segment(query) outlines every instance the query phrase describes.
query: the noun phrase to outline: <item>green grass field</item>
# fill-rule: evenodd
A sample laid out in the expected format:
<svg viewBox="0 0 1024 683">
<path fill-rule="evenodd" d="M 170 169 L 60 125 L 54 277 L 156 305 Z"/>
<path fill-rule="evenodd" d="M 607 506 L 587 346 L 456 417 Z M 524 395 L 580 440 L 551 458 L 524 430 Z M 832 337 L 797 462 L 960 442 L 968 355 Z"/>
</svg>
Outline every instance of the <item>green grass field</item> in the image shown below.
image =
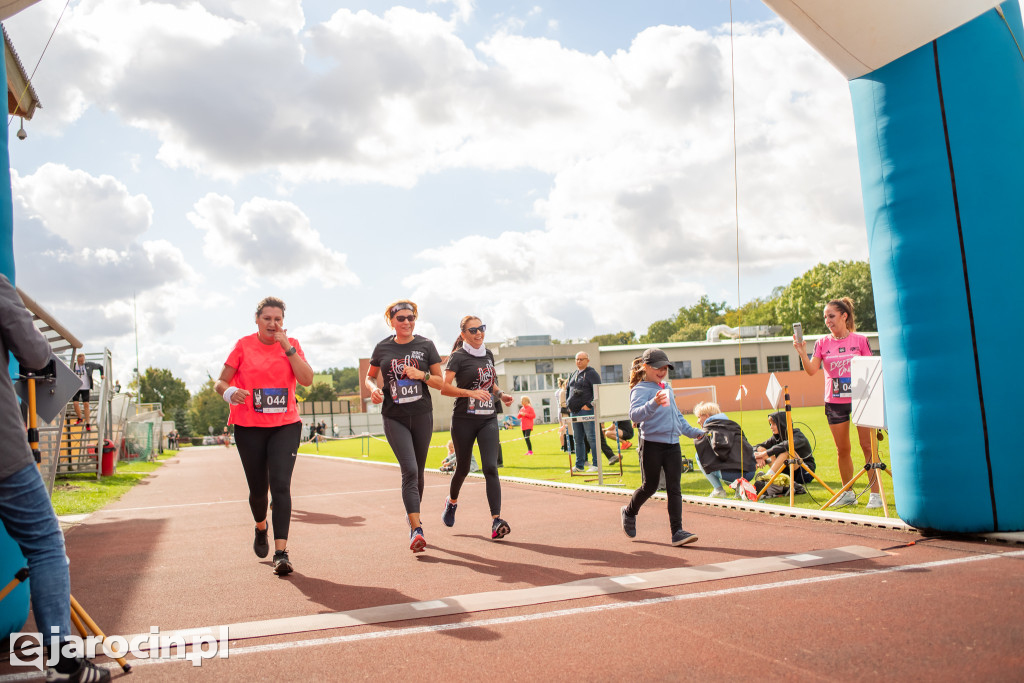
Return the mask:
<svg viewBox="0 0 1024 683">
<path fill-rule="evenodd" d="M 537 425 L 531 437 L 533 456 L 527 456 L 522 434 L 518 428 L 500 431 L 504 464 L 501 475 L 547 481 L 597 485 L 596 473 L 583 476 L 569 476 L 570 456 L 560 451 L 556 427 L 552 425 Z M 841 486 L 835 446 L 822 407 L 793 408 L 794 421 L 812 443 L 819 476 L 835 490 Z M 381 436 L 377 438 L 332 440 L 319 444 L 304 444 L 299 452 L 395 463 L 391 449 Z M 625 452 L 623 472 L 620 478 L 618 466 L 605 467 L 604 484 L 632 490 L 641 484 L 641 476 L 635 442 L 633 448 Z M 767 418 L 770 411 L 759 410 L 730 414 L 731 418 L 740 422 L 751 443 L 755 444 L 767 439 L 770 434 Z M 681 484 L 683 495 L 708 495 L 712 488 L 701 472 L 683 473 Z M 828 492 L 816 482 L 808 485 L 808 494 L 796 497 L 796 507 L 817 509 L 829 498 Z M 428 469 L 437 470 L 446 454 L 447 432 L 434 432 L 427 464 Z M 882 509 L 870 510 L 865 509 L 868 495 L 865 491 L 854 508 L 842 508 L 843 511 L 882 516 Z M 853 443 L 853 460 L 856 474 L 863 464 L 863 455 L 858 444 L 855 430 L 851 428 Z M 886 498 L 890 505 L 890 516 L 896 516 L 892 504 L 891 481 L 887 475 L 882 475 Z M 682 439 L 683 456 L 695 460 L 695 450 L 691 439 Z M 879 444 L 881 459 L 889 466 L 888 439 Z M 869 484 L 865 474 L 856 483 L 855 490 L 859 495 Z M 763 499 L 762 502 L 788 506 L 788 496 L 774 499 Z M 688 416 L 688 421 L 696 426 L 694 416 Z"/>
<path fill-rule="evenodd" d="M 162 465 L 162 461 L 175 455 L 177 451 L 166 450 L 155 461 L 118 462 L 116 474 L 98 479 L 94 474 L 84 474 L 62 475 L 55 479 L 52 496 L 53 505 L 58 515 L 87 514 L 102 508 L 108 503 L 118 499 L 137 483 Z"/>
</svg>

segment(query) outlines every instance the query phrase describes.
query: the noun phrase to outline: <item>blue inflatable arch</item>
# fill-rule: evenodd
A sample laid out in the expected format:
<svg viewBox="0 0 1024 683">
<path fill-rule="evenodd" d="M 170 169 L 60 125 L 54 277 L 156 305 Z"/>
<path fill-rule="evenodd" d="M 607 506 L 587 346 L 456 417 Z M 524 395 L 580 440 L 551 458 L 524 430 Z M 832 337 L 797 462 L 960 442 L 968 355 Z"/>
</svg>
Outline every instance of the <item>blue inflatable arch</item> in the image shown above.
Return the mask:
<svg viewBox="0 0 1024 683">
<path fill-rule="evenodd" d="M 1010 367 L 1015 343 L 1024 336 L 1016 268 L 1024 250 L 1024 34 L 1018 2 L 909 0 L 845 3 L 822 0 L 764 0 L 850 79 L 884 380 L 895 498 L 901 518 L 918 528 L 949 532 L 1024 531 L 1024 498 L 1017 493 L 1020 457 L 1014 427 L 1022 403 L 1015 371 Z"/>
</svg>

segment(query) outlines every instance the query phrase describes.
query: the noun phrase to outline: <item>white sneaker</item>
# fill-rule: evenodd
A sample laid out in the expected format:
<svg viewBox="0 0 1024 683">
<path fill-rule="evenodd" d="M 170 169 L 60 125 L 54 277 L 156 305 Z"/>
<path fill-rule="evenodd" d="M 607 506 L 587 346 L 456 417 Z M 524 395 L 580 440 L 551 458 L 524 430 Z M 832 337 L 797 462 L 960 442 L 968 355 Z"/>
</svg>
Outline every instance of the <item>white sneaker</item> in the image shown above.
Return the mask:
<svg viewBox="0 0 1024 683">
<path fill-rule="evenodd" d="M 586 472 L 597 472 L 599 468 L 593 465 L 591 465 L 586 468 Z"/>
<path fill-rule="evenodd" d="M 880 493 L 876 493 L 872 492 L 869 497 L 869 500 L 866 506 L 867 509 L 878 509 L 883 507 L 883 503 L 882 498 Z"/>
<path fill-rule="evenodd" d="M 710 498 L 725 498 L 729 495 L 727 491 L 723 488 L 717 488 L 712 491 L 709 495 Z"/>
<path fill-rule="evenodd" d="M 848 490 L 839 497 L 830 507 L 836 508 L 856 505 L 857 501 L 856 495 L 852 490 Z"/>
</svg>

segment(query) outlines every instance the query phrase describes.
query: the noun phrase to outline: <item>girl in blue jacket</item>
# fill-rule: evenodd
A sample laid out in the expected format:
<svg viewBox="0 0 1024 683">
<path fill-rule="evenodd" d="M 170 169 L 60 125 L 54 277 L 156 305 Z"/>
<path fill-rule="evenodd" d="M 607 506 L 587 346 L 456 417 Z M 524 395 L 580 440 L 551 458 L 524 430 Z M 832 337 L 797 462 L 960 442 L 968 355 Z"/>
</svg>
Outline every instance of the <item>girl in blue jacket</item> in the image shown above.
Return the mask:
<svg viewBox="0 0 1024 683">
<path fill-rule="evenodd" d="M 632 539 L 636 534 L 636 516 L 641 506 L 656 492 L 662 469 L 665 474 L 668 510 L 673 546 L 680 546 L 694 542 L 698 537 L 682 528 L 681 516 L 682 506 L 680 484 L 682 461 L 679 439 L 682 434 L 690 438 L 698 438 L 704 435 L 703 431 L 688 424 L 674 401 L 671 386 L 665 382 L 668 370 L 673 367 L 665 353 L 658 348 L 649 348 L 633 363 L 630 376 L 630 420 L 640 425 L 639 455 L 642 473 L 642 485 L 634 493 L 629 503 L 621 509 L 622 529 Z"/>
</svg>

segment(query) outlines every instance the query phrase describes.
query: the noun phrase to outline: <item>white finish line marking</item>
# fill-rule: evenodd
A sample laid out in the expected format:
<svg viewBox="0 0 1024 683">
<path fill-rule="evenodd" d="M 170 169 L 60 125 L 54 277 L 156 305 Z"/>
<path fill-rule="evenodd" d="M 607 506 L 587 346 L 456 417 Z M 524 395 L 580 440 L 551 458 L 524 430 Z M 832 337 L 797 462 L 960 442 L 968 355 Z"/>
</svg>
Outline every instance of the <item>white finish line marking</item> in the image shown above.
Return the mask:
<svg viewBox="0 0 1024 683">
<path fill-rule="evenodd" d="M 452 596 L 436 600 L 385 605 L 340 612 L 227 624 L 232 641 L 305 632 L 463 614 L 491 610 L 512 608 L 561 601 L 590 598 L 620 593 L 757 575 L 795 569 L 884 557 L 889 553 L 862 546 L 847 546 L 803 555 L 796 561 L 790 556 L 773 556 L 743 559 L 692 567 L 682 567 L 631 574 L 619 577 L 597 577 L 554 585 Z M 218 632 L 220 625 L 163 633 L 168 637 L 181 636 L 185 638 Z"/>
<path fill-rule="evenodd" d="M 784 558 L 786 559 L 798 562 L 808 562 L 813 560 L 820 559 L 816 556 L 811 554 L 800 554 L 787 556 Z"/>
</svg>

